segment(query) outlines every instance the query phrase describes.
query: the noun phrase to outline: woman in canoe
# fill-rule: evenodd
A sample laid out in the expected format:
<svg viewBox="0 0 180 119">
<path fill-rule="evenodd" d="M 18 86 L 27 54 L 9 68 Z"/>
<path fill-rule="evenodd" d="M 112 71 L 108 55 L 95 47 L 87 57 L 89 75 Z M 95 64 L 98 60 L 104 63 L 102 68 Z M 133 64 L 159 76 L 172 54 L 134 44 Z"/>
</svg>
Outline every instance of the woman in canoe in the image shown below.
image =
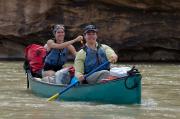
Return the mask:
<svg viewBox="0 0 180 119">
<path fill-rule="evenodd" d="M 96 72 L 88 77 L 86 81 L 84 78 L 84 75 L 88 74 L 90 72 L 95 68 L 99 66 L 104 63 L 104 62 L 109 61 L 112 63 L 118 62 L 117 61 L 118 57 L 112 48 L 104 44 L 101 44 L 97 43 L 97 28 L 93 25 L 87 25 L 84 30 L 84 37 L 86 41 L 86 42 L 85 46 L 77 53 L 74 64 L 75 70 L 75 74 L 79 81 L 83 83 L 87 83 L 92 84 L 97 82 L 103 79 L 110 75 L 109 74 L 110 65 L 105 66 L 103 70 Z"/>
<path fill-rule="evenodd" d="M 44 62 L 43 77 L 47 77 L 46 76 L 50 77 L 55 75 L 55 72 L 63 68 L 63 65 L 66 63 L 67 59 L 68 52 L 75 56 L 76 55 L 76 51 L 74 47 L 72 45 L 73 43 L 81 41 L 84 38 L 81 36 L 79 36 L 73 40 L 72 40 L 65 42 L 64 41 L 65 33 L 65 29 L 63 25 L 55 25 L 53 31 L 53 33 L 55 37 L 56 38 L 48 40 L 46 45 L 45 46 L 46 50 L 47 48 L 47 52 L 48 52 Z"/>
</svg>

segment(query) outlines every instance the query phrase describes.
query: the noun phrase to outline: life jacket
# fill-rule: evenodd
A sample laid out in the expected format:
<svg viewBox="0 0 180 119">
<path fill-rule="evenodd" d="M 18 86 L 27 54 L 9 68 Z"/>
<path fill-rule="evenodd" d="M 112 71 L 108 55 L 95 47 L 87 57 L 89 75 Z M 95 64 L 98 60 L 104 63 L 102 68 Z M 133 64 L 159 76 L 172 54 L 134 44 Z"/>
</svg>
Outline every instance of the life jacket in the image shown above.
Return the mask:
<svg viewBox="0 0 180 119">
<path fill-rule="evenodd" d="M 28 46 L 25 48 L 25 56 L 26 60 L 28 63 L 30 69 L 32 73 L 36 73 L 40 71 L 43 67 L 44 61 L 45 56 L 46 58 L 46 50 L 43 46 L 35 44 L 32 44 Z"/>
<path fill-rule="evenodd" d="M 104 50 L 101 45 L 100 43 L 97 48 L 97 50 L 92 50 L 94 49 L 89 48 L 86 46 L 82 49 L 86 52 L 86 56 L 84 66 L 84 73 L 87 74 L 91 71 L 96 68 L 100 65 L 107 61 L 108 61 L 106 54 Z M 101 68 L 101 70 L 109 70 L 110 68 L 110 64 L 107 65 Z"/>
<path fill-rule="evenodd" d="M 66 48 L 62 49 L 61 50 L 59 49 L 51 49 L 45 59 L 45 65 L 53 66 L 54 67 L 59 67 L 59 69 L 61 69 L 63 65 L 67 62 L 68 49 Z"/>
</svg>

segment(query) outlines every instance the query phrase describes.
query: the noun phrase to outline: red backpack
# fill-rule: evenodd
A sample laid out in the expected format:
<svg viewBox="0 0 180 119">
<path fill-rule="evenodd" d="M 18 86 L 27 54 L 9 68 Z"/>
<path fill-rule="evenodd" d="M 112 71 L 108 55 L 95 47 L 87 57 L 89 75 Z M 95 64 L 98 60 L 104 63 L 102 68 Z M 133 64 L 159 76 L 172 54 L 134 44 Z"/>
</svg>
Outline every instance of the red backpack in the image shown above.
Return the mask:
<svg viewBox="0 0 180 119">
<path fill-rule="evenodd" d="M 28 46 L 25 48 L 25 56 L 27 63 L 28 61 L 29 67 L 32 73 L 36 73 L 42 69 L 44 65 L 44 59 L 47 53 L 45 48 L 43 46 L 35 44 L 32 44 Z"/>
</svg>

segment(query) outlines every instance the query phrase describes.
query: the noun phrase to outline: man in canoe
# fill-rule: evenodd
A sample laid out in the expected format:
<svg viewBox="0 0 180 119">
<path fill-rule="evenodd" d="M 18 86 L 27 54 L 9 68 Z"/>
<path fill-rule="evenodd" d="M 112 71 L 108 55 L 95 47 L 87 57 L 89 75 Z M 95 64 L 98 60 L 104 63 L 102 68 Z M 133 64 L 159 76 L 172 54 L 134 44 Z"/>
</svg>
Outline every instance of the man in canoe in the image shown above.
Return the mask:
<svg viewBox="0 0 180 119">
<path fill-rule="evenodd" d="M 109 74 L 110 65 L 106 65 L 101 71 L 98 71 L 89 76 L 85 81 L 84 76 L 90 72 L 94 69 L 102 64 L 107 61 L 109 61 L 112 63 L 118 62 L 117 61 L 118 57 L 112 48 L 104 44 L 101 44 L 97 42 L 97 35 L 98 29 L 93 25 L 87 25 L 84 30 L 84 38 L 86 41 L 86 43 L 84 47 L 77 53 L 74 64 L 75 70 L 75 74 L 78 79 L 81 83 L 85 83 L 92 84 L 98 82 L 102 79 L 103 79 L 110 75 Z"/>
<path fill-rule="evenodd" d="M 64 41 L 65 33 L 65 29 L 63 25 L 59 25 L 59 24 L 54 26 L 53 33 L 55 37 L 56 38 L 48 40 L 46 45 L 45 46 L 46 50 L 47 48 L 47 52 L 48 52 L 44 62 L 43 77 L 49 76 L 50 77 L 55 75 L 55 72 L 61 69 L 62 69 L 63 65 L 66 63 L 67 59 L 68 52 L 75 56 L 76 55 L 76 51 L 75 49 L 72 45 L 73 43 L 81 41 L 84 38 L 81 36 L 79 36 L 73 40 L 72 40 L 65 42 Z"/>
</svg>

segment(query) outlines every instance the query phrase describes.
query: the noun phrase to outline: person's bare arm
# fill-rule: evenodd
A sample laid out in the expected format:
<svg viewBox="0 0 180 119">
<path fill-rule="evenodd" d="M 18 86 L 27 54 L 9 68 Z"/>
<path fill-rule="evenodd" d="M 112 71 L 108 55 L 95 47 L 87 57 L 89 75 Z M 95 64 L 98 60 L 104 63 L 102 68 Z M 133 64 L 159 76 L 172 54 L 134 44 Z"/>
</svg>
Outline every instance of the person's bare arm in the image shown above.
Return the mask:
<svg viewBox="0 0 180 119">
<path fill-rule="evenodd" d="M 81 36 L 79 36 L 73 40 L 68 41 L 60 44 L 56 43 L 52 40 L 48 40 L 47 42 L 47 46 L 51 49 L 51 48 L 60 49 L 66 48 L 68 46 L 76 42 L 78 42 L 82 40 L 84 38 Z"/>
<path fill-rule="evenodd" d="M 73 56 L 76 56 L 76 48 L 75 50 L 74 46 L 70 45 L 67 47 L 70 52 Z"/>
</svg>

